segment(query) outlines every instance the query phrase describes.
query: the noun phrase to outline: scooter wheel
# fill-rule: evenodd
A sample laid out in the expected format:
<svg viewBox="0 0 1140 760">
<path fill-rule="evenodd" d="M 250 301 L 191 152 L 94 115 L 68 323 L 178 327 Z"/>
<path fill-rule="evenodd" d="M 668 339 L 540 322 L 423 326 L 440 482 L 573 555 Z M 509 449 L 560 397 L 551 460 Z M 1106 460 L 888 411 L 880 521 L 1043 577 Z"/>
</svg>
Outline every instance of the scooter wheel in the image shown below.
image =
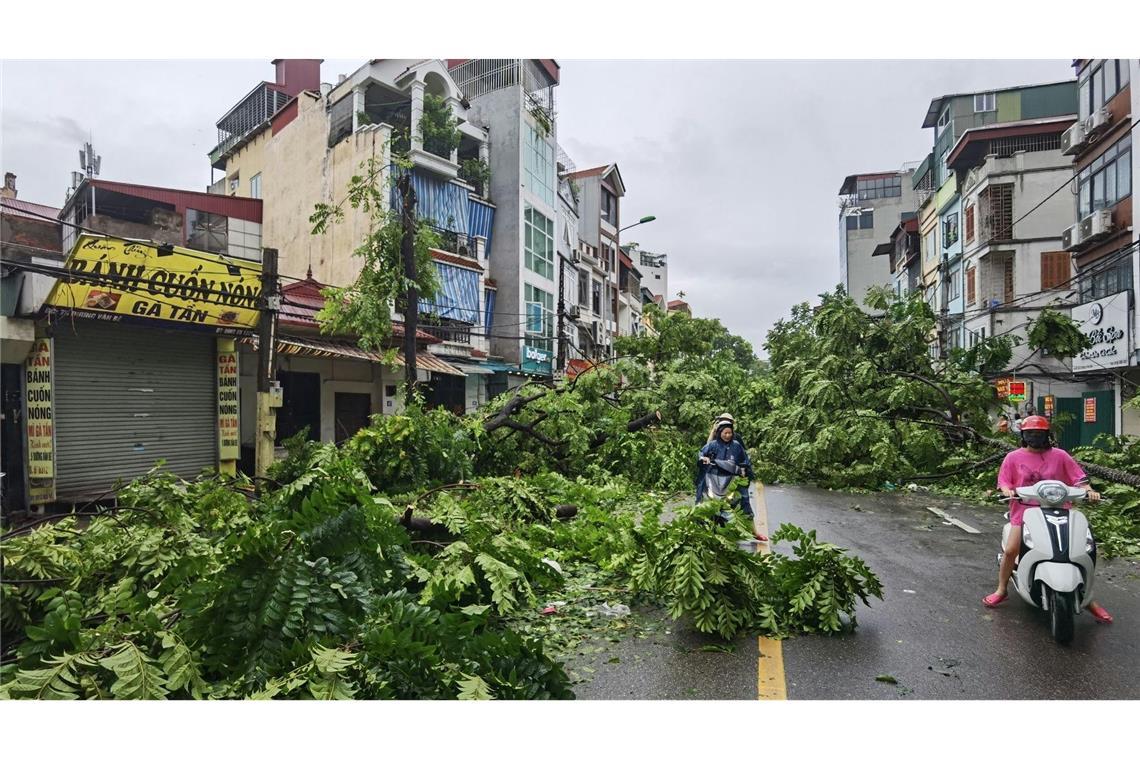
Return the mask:
<svg viewBox="0 0 1140 760">
<path fill-rule="evenodd" d="M 1074 635 L 1075 597 L 1073 592 L 1061 592 L 1049 591 L 1049 597 L 1051 632 L 1055 641 L 1060 644 L 1067 644 L 1071 642 Z"/>
</svg>

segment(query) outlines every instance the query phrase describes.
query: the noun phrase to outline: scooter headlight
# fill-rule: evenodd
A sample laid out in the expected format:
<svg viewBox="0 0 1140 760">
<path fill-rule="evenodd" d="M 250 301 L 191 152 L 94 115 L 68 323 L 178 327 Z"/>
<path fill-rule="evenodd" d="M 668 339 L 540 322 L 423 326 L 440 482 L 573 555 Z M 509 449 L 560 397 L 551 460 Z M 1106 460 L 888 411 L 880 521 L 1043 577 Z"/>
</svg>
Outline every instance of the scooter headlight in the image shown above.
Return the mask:
<svg viewBox="0 0 1140 760">
<path fill-rule="evenodd" d="M 1091 554 L 1095 549 L 1095 543 L 1093 537 L 1091 533 L 1091 529 L 1086 529 L 1086 553 Z"/>
<path fill-rule="evenodd" d="M 1060 485 L 1051 484 L 1040 487 L 1039 494 L 1042 500 L 1055 504 L 1061 503 L 1065 501 L 1068 495 L 1068 490 Z"/>
<path fill-rule="evenodd" d="M 1028 525 L 1023 525 L 1022 536 L 1022 542 L 1025 547 L 1029 549 L 1034 549 L 1034 542 Z"/>
</svg>

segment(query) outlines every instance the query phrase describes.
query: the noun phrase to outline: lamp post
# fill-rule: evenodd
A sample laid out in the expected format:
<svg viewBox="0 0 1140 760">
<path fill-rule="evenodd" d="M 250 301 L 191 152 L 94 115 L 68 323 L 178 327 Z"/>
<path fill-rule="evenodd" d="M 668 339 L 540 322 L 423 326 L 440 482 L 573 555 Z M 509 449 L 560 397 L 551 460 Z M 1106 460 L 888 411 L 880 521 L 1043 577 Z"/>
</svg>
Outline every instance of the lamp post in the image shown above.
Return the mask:
<svg viewBox="0 0 1140 760">
<path fill-rule="evenodd" d="M 657 218 L 653 215 L 649 215 L 641 218 L 638 222 L 619 229 L 618 234 L 625 230 L 636 226 L 654 221 Z"/>
</svg>

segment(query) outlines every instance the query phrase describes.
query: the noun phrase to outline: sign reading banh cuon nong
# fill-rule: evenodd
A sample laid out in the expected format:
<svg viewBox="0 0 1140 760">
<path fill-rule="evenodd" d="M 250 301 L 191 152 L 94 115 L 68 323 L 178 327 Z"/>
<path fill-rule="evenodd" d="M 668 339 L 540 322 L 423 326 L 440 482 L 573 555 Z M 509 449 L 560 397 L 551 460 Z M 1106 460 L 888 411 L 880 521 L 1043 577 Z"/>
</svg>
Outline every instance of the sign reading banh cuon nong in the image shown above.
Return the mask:
<svg viewBox="0 0 1140 760">
<path fill-rule="evenodd" d="M 173 246 L 159 249 L 155 244 L 84 235 L 79 237 L 65 264 L 71 278 L 65 275 L 56 283 L 46 302 L 49 309 L 104 321 L 158 321 L 173 327 L 184 326 L 210 330 L 223 334 L 246 333 L 257 326 L 261 267 L 259 263 Z"/>
<path fill-rule="evenodd" d="M 1131 352 L 1131 324 L 1128 307 L 1128 290 L 1095 301 L 1072 307 L 1071 318 L 1078 323 L 1080 329 L 1090 340 L 1092 347 L 1073 357 L 1073 372 L 1086 372 L 1128 366 Z"/>
<path fill-rule="evenodd" d="M 236 351 L 219 349 L 217 353 L 217 391 L 218 441 L 219 461 L 240 460 L 240 432 L 238 355 Z M 219 339 L 219 342 L 227 342 L 232 344 L 233 340 Z"/>
<path fill-rule="evenodd" d="M 25 371 L 26 417 L 28 456 L 28 476 L 32 479 L 50 479 L 54 477 L 54 444 L 52 386 L 52 339 L 40 338 L 35 341 L 26 361 Z"/>
</svg>

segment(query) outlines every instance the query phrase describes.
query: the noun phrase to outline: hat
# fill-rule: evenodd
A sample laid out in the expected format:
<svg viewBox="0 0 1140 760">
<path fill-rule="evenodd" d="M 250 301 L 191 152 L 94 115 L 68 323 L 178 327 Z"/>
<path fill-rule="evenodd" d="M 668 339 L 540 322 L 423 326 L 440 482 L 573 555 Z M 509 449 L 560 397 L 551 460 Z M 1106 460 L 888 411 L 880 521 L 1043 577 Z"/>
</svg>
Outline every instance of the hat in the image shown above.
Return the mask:
<svg viewBox="0 0 1140 760">
<path fill-rule="evenodd" d="M 734 423 L 734 419 L 732 415 L 726 412 L 719 415 L 716 419 L 716 421 L 726 421 L 730 423 Z"/>
</svg>

